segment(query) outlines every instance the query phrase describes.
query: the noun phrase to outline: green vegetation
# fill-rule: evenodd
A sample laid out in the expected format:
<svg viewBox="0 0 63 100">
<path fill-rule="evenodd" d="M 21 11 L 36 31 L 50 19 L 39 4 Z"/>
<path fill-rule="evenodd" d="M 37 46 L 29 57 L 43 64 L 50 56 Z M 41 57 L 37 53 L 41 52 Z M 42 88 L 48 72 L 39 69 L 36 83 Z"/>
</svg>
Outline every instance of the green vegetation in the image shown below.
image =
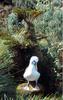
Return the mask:
<svg viewBox="0 0 63 100">
<path fill-rule="evenodd" d="M 2 92 L 8 96 L 8 93 L 10 89 L 10 93 L 14 93 L 16 100 L 31 100 L 32 97 L 32 100 L 62 100 L 62 98 L 60 94 L 62 93 L 62 71 L 63 47 L 63 11 L 61 8 L 61 0 L 20 0 L 17 5 L 17 0 L 13 0 L 15 6 L 12 9 L 12 11 L 13 15 L 9 14 L 10 11 L 9 10 L 4 13 L 0 13 L 0 51 L 0 93 L 2 93 Z M 44 87 L 46 96 L 44 98 L 43 94 L 37 94 L 39 95 L 32 94 L 28 94 L 22 95 L 18 93 L 16 95 L 15 93 L 19 91 L 16 90 L 16 86 L 20 84 L 23 79 L 22 76 L 23 72 L 25 68 L 28 64 L 29 60 L 32 55 L 36 55 L 39 56 L 40 60 L 38 66 L 39 66 L 39 70 L 41 74 L 41 78 L 39 81 Z M 13 100 L 12 94 L 10 97 L 9 95 L 9 100 Z M 3 10 L 6 7 L 2 5 Z M 53 92 L 55 92 L 58 94 L 53 94 Z M 53 95 L 48 95 L 49 93 Z M 9 7 L 9 6 L 10 5 L 6 6 Z M 5 14 L 5 16 L 3 15 Z M 2 98 L 2 95 L 1 96 Z"/>
<path fill-rule="evenodd" d="M 56 94 L 54 95 L 52 94 L 44 97 L 40 95 L 39 96 L 35 95 L 31 95 L 31 97 L 29 94 L 23 95 L 18 95 L 20 94 L 17 95 L 15 100 L 27 100 L 31 100 L 32 97 L 32 100 L 55 100 L 53 99 L 58 100 L 62 100 L 62 96 L 56 96 Z M 12 97 L 6 97 L 6 99 L 14 100 Z M 2 99 L 2 98 L 1 97 L 1 99 Z"/>
</svg>

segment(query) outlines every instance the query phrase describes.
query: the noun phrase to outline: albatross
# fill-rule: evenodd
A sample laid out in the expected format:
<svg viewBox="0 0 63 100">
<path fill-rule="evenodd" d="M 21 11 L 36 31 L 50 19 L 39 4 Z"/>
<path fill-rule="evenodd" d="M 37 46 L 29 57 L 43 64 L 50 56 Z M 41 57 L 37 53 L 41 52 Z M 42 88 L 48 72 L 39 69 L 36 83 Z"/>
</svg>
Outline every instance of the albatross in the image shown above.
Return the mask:
<svg viewBox="0 0 63 100">
<path fill-rule="evenodd" d="M 24 88 L 27 90 L 29 90 L 29 81 L 36 81 L 36 85 L 34 89 L 36 90 L 40 90 L 39 89 L 37 82 L 38 83 L 39 76 L 40 78 L 40 73 L 38 71 L 37 64 L 39 60 L 40 59 L 36 56 L 32 56 L 30 59 L 30 61 L 28 67 L 26 68 L 24 73 L 23 76 L 27 81 L 28 83 L 27 82 L 27 87 Z"/>
</svg>

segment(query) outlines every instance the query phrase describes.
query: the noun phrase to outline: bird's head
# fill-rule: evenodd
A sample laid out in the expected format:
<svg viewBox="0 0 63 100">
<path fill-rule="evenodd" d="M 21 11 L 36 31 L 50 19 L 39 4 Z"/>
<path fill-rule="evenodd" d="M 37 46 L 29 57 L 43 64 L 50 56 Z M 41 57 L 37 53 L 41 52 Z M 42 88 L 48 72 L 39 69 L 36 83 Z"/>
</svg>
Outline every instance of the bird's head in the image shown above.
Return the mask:
<svg viewBox="0 0 63 100">
<path fill-rule="evenodd" d="M 37 64 L 39 60 L 40 59 L 36 56 L 32 56 L 30 59 L 30 64 L 37 65 Z"/>
</svg>

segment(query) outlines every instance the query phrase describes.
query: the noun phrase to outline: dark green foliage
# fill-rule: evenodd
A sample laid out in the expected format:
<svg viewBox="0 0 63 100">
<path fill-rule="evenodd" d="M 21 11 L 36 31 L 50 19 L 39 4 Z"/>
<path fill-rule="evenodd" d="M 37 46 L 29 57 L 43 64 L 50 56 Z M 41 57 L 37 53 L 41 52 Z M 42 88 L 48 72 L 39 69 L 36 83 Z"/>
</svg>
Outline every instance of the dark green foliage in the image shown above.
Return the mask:
<svg viewBox="0 0 63 100">
<path fill-rule="evenodd" d="M 15 92 L 15 90 L 14 90 L 16 85 L 16 84 L 12 76 L 7 72 L 5 74 L 5 70 L 3 70 L 3 74 L 1 74 L 2 72 L 1 70 L 0 77 L 0 93 L 5 92 L 3 93 L 7 92 L 11 91 L 10 92 L 14 91 Z M 12 89 L 12 87 L 13 87 L 13 88 Z"/>
<path fill-rule="evenodd" d="M 12 59 L 13 56 L 12 53 L 9 53 L 11 52 L 6 50 L 5 54 L 4 52 L 2 56 L 0 56 L 0 69 L 5 68 L 7 68 L 10 67 L 8 68 L 12 67 L 13 60 Z"/>
<path fill-rule="evenodd" d="M 16 87 L 14 85 L 15 83 L 13 77 L 14 76 L 10 74 L 11 69 L 14 67 L 14 60 L 13 62 L 14 55 L 11 49 L 10 50 L 11 45 L 9 48 L 9 43 L 8 43 L 10 39 L 7 35 L 5 39 L 2 35 L 2 38 L 0 35 L 0 94 L 3 90 L 4 93 L 4 91 L 8 91 L 8 87 L 9 88 L 11 92 L 11 87 Z M 10 44 L 11 44 L 11 43 L 10 42 Z"/>
</svg>

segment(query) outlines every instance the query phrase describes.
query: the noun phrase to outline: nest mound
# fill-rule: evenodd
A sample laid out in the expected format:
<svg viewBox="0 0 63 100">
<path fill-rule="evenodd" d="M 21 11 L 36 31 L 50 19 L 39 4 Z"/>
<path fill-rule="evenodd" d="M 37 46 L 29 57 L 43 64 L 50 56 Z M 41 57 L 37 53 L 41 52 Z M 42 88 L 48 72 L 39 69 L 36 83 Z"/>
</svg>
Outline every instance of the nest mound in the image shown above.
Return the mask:
<svg viewBox="0 0 63 100">
<path fill-rule="evenodd" d="M 29 85 L 29 89 L 30 90 L 24 89 L 27 85 L 27 83 L 21 83 L 23 84 L 19 84 L 17 87 L 17 92 L 21 94 L 32 93 L 40 93 L 38 92 L 44 93 L 44 90 L 42 86 L 39 86 L 40 90 L 34 90 L 34 88 L 30 83 Z"/>
</svg>

